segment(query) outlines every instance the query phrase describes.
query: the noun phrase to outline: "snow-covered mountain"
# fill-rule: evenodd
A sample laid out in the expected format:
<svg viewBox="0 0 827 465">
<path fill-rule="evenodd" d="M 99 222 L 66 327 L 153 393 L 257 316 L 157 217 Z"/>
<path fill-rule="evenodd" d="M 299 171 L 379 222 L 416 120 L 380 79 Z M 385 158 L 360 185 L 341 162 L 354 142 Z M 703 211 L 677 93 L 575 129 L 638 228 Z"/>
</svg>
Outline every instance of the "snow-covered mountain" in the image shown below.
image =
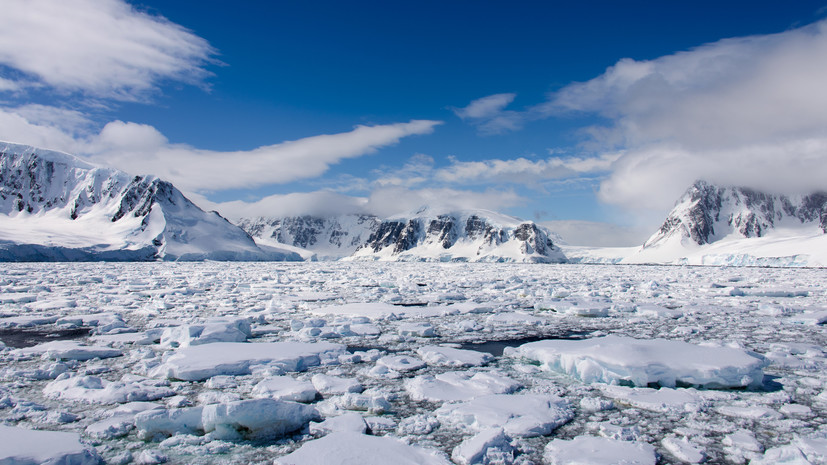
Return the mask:
<svg viewBox="0 0 827 465">
<path fill-rule="evenodd" d="M 379 226 L 349 259 L 357 260 L 410 261 L 531 262 L 547 263 L 565 261 L 565 256 L 549 237 L 549 232 L 533 223 L 486 210 L 478 210 L 444 213 L 424 208 L 412 214 L 396 216 L 383 220 Z"/>
<path fill-rule="evenodd" d="M 69 154 L 9 143 L 0 142 L 0 261 L 23 260 L 195 260 L 207 259 L 228 260 L 300 260 L 299 256 L 291 252 L 275 249 L 261 249 L 245 232 L 214 212 L 208 213 L 196 206 L 171 184 L 152 176 L 133 176 L 117 170 L 95 166 Z"/>
<path fill-rule="evenodd" d="M 748 188 L 716 186 L 699 180 L 683 195 L 658 231 L 648 239 L 638 252 L 624 260 L 625 263 L 668 263 L 758 265 L 803 265 L 822 266 L 827 265 L 827 194 L 822 192 L 806 195 L 792 196 L 762 193 Z"/>
<path fill-rule="evenodd" d="M 286 245 L 296 247 L 298 252 L 307 258 L 314 256 L 318 259 L 336 259 L 351 255 L 378 229 L 382 221 L 376 216 L 361 214 L 346 214 L 335 216 L 323 217 L 310 215 L 287 217 L 264 217 L 241 219 L 237 224 L 254 238 L 258 244 L 282 247 Z"/>
</svg>

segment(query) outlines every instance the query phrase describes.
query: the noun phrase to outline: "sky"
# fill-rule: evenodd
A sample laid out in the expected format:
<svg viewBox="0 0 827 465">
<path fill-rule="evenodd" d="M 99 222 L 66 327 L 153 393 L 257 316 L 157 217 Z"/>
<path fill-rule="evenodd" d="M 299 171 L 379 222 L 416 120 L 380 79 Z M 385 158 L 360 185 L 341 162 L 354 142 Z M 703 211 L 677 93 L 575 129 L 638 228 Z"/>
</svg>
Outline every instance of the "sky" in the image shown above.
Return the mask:
<svg viewBox="0 0 827 465">
<path fill-rule="evenodd" d="M 449 209 L 485 208 L 540 222 L 558 233 L 571 245 L 638 246 L 657 228 L 683 192 L 697 179 L 793 195 L 824 189 L 827 162 L 827 1 L 564 2 L 435 1 L 405 2 L 332 1 L 227 3 L 218 1 L 0 0 L 0 140 L 59 150 L 135 174 L 152 174 L 171 181 L 204 209 L 214 209 L 229 217 L 362 213 L 389 216 L 428 205 Z"/>
</svg>

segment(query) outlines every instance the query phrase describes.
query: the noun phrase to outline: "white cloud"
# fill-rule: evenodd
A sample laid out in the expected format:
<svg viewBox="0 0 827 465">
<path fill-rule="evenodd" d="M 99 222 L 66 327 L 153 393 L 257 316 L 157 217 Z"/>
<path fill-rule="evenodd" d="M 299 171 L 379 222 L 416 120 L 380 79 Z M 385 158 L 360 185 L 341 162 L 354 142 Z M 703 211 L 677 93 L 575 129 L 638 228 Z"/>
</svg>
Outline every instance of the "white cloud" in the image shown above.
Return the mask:
<svg viewBox="0 0 827 465">
<path fill-rule="evenodd" d="M 491 118 L 497 115 L 514 100 L 517 94 L 511 93 L 502 93 L 488 96 L 473 100 L 470 104 L 463 108 L 452 109 L 456 115 L 463 119 L 478 119 Z"/>
<path fill-rule="evenodd" d="M 595 113 L 612 120 L 610 126 L 587 128 L 593 139 L 587 148 L 608 151 L 625 149 L 610 175 L 601 185 L 600 196 L 604 201 L 632 208 L 642 207 L 664 210 L 670 208 L 679 195 L 696 179 L 706 179 L 723 184 L 744 185 L 759 189 L 794 192 L 824 188 L 827 171 L 827 42 L 827 24 L 827 20 L 777 34 L 727 39 L 649 61 L 621 60 L 602 75 L 587 82 L 572 84 L 551 95 L 549 101 L 533 110 L 548 116 L 573 111 Z"/>
<path fill-rule="evenodd" d="M 609 153 L 596 157 L 554 157 L 542 160 L 530 160 L 525 158 L 509 159 L 498 159 L 464 162 L 454 160 L 451 165 L 436 172 L 435 178 L 445 182 L 461 183 L 490 182 L 503 182 L 525 184 L 529 184 L 552 179 L 559 179 L 609 171 L 614 161 L 620 157 L 620 153 Z"/>
<path fill-rule="evenodd" d="M 409 122 L 370 126 L 357 126 L 349 132 L 313 136 L 245 151 L 220 152 L 194 148 L 187 145 L 170 143 L 165 136 L 152 126 L 128 122 L 116 121 L 106 124 L 98 134 L 93 131 L 92 123 L 80 112 L 39 105 L 28 105 L 16 108 L 0 108 L 0 140 L 59 150 L 85 156 L 96 163 L 117 168 L 132 174 L 152 174 L 170 181 L 183 190 L 194 192 L 211 192 L 237 188 L 247 188 L 311 178 L 324 174 L 330 166 L 344 159 L 360 157 L 396 143 L 406 136 L 430 134 L 441 121 L 413 120 Z"/>
<path fill-rule="evenodd" d="M 350 213 L 367 213 L 368 198 L 351 196 L 327 191 L 318 191 L 316 192 L 282 194 L 269 196 L 254 202 L 248 202 L 240 200 L 219 203 L 211 202 L 198 195 L 188 195 L 200 206 L 207 209 L 216 210 L 224 216 L 233 220 L 263 216 L 275 217 L 309 215 L 323 216 Z"/>
<path fill-rule="evenodd" d="M 93 96 L 126 100 L 135 100 L 156 89 L 160 81 L 167 79 L 199 84 L 209 73 L 203 67 L 212 60 L 215 51 L 207 42 L 190 31 L 161 17 L 139 11 L 122 0 L 0 0 L 0 64 L 24 73 L 24 77 L 0 77 L 0 90 L 14 90 L 35 84 L 45 85 L 60 91 L 79 92 Z"/>
<path fill-rule="evenodd" d="M 313 136 L 245 151 L 223 152 L 198 149 L 185 145 L 168 143 L 165 137 L 151 126 L 115 121 L 106 125 L 98 136 L 94 138 L 87 148 L 94 161 L 110 165 L 131 173 L 151 173 L 168 180 L 185 190 L 206 192 L 283 183 L 320 176 L 332 165 L 344 159 L 359 157 L 396 143 L 404 137 L 432 133 L 439 121 L 413 120 L 406 123 L 366 126 L 359 125 L 349 132 Z"/>
<path fill-rule="evenodd" d="M 193 199 L 204 208 L 217 210 L 223 215 L 232 219 L 263 216 L 326 215 L 357 213 L 373 214 L 383 218 L 412 211 L 426 205 L 439 210 L 485 209 L 496 210 L 521 204 L 526 201 L 512 191 L 488 190 L 481 192 L 445 188 L 429 189 L 409 189 L 402 187 L 391 187 L 374 189 L 368 197 L 349 196 L 328 191 L 321 191 L 269 196 L 255 202 L 235 201 L 218 203 L 210 202 L 196 194 Z"/>
<path fill-rule="evenodd" d="M 462 119 L 467 120 L 472 124 L 476 125 L 480 133 L 486 135 L 496 134 L 521 129 L 524 118 L 520 112 L 504 110 L 516 97 L 516 93 L 502 93 L 484 97 L 474 100 L 464 108 L 453 108 L 454 113 Z"/>
</svg>

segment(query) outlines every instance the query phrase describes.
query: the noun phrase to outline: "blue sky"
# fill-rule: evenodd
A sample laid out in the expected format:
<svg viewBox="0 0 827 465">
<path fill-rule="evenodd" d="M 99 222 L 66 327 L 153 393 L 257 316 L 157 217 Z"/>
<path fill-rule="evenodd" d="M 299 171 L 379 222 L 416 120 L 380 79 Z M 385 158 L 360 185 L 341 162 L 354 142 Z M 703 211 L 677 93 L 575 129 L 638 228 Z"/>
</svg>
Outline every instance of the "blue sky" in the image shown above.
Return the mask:
<svg viewBox="0 0 827 465">
<path fill-rule="evenodd" d="M 169 178 L 203 206 L 233 216 L 362 211 L 388 215 L 427 203 L 453 208 L 488 208 L 546 223 L 574 244 L 637 245 L 655 230 L 679 195 L 697 178 L 793 193 L 822 186 L 825 172 L 827 77 L 827 12 L 824 1 L 776 2 L 523 2 L 517 5 L 500 2 L 249 2 L 231 7 L 220 1 L 129 2 L 111 0 L 0 0 L 0 106 L 0 139 L 68 151 L 114 167 Z"/>
</svg>

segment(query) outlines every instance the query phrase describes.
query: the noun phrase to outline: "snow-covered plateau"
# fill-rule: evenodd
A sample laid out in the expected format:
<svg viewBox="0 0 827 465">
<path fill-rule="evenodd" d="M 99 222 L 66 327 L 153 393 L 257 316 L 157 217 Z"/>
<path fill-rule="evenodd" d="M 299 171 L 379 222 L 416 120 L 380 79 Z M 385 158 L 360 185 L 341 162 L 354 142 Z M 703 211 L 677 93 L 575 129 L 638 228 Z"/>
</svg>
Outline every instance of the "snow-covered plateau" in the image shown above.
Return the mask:
<svg viewBox="0 0 827 465">
<path fill-rule="evenodd" d="M 263 262 L 5 263 L 0 278 L 0 463 L 221 464 L 649 464 L 708 463 L 737 464 L 825 464 L 827 456 L 827 269 L 491 263 L 334 262 Z"/>
</svg>

